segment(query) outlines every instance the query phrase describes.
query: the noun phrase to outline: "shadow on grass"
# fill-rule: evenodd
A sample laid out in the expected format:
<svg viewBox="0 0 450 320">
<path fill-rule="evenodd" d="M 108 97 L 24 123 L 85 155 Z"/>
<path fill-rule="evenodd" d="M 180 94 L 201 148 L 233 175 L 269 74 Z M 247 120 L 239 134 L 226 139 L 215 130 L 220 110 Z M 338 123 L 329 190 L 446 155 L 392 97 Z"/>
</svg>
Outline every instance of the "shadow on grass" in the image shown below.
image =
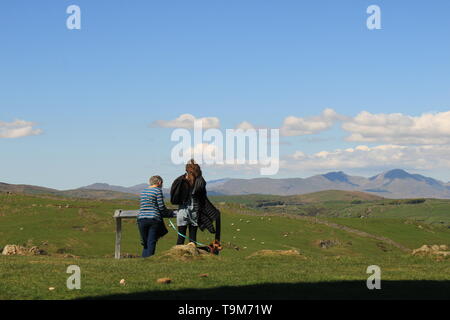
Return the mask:
<svg viewBox="0 0 450 320">
<path fill-rule="evenodd" d="M 371 290 L 367 289 L 365 281 L 345 281 L 329 282 L 307 283 L 268 283 L 256 285 L 238 286 L 228 286 L 204 289 L 160 290 L 148 291 L 124 294 L 116 294 L 103 296 L 87 297 L 83 299 L 129 300 L 127 299 L 174 300 L 182 299 L 195 300 L 275 300 L 332 299 L 450 299 L 450 281 L 430 281 L 426 280 L 422 281 L 388 281 L 386 280 L 381 282 L 381 290 Z"/>
</svg>

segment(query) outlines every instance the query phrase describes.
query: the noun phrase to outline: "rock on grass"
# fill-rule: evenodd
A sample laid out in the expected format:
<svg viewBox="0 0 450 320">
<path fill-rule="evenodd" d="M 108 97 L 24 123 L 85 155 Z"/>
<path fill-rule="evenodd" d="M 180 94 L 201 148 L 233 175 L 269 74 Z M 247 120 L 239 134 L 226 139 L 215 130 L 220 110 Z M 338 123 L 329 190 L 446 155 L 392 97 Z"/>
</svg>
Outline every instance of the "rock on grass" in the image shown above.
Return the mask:
<svg viewBox="0 0 450 320">
<path fill-rule="evenodd" d="M 160 284 L 168 284 L 172 282 L 173 281 L 169 278 L 159 278 L 161 279 L 157 279 L 156 282 Z"/>
</svg>

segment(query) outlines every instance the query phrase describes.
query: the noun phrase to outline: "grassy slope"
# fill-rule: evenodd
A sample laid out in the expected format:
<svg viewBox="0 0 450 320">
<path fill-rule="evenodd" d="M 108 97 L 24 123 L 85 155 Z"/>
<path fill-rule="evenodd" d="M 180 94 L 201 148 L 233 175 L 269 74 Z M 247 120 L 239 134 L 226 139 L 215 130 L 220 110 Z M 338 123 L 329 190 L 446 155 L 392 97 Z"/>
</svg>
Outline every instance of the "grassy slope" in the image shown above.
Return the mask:
<svg viewBox="0 0 450 320">
<path fill-rule="evenodd" d="M 0 192 L 4 193 L 9 192 L 16 194 L 38 195 L 45 196 L 54 196 L 75 198 L 98 199 L 136 199 L 139 197 L 134 194 L 112 191 L 103 190 L 83 189 L 66 190 L 62 191 L 54 189 L 36 186 L 28 185 L 16 185 L 12 184 L 0 183 Z"/>
<path fill-rule="evenodd" d="M 302 202 L 306 203 L 319 202 L 342 201 L 360 200 L 364 201 L 369 200 L 380 200 L 384 198 L 367 193 L 354 191 L 328 190 L 327 191 L 323 191 L 300 195 L 285 196 L 253 194 L 251 195 L 222 196 L 215 196 L 210 198 L 216 199 L 218 201 L 223 201 L 237 203 L 247 204 L 251 205 L 263 201 L 275 201 L 280 200 L 289 203 L 295 203 Z"/>
<path fill-rule="evenodd" d="M 270 213 L 287 213 L 318 216 L 325 217 L 355 217 L 386 218 L 405 219 L 434 224 L 450 227 L 450 200 L 428 199 L 423 203 L 411 204 L 405 203 L 409 200 L 402 200 L 384 199 L 371 195 L 359 192 L 352 192 L 331 190 L 304 195 L 294 196 L 278 196 L 254 195 L 246 196 L 214 197 L 215 201 L 230 203 L 238 203 L 250 208 L 254 208 L 259 204 L 266 202 L 281 201 L 285 204 L 282 206 L 270 206 L 260 209 Z"/>
<path fill-rule="evenodd" d="M 384 236 L 402 244 L 412 249 L 417 248 L 425 244 L 450 244 L 450 233 L 449 228 L 437 225 L 434 225 L 395 218 L 374 218 L 366 219 L 338 218 L 327 218 L 326 220 L 333 222 L 373 234 Z"/>
<path fill-rule="evenodd" d="M 175 243 L 175 233 L 172 231 L 158 243 L 157 255 L 149 260 L 125 259 L 117 261 L 112 258 L 114 247 L 114 226 L 112 215 L 115 209 L 136 209 L 138 204 L 131 200 L 119 200 L 101 201 L 13 195 L 8 197 L 0 195 L 0 247 L 9 244 L 28 244 L 38 245 L 54 255 L 59 249 L 80 256 L 79 260 L 54 256 L 32 257 L 0 257 L 0 299 L 23 298 L 75 298 L 113 295 L 122 298 L 261 298 L 296 298 L 343 297 L 359 298 L 382 297 L 449 297 L 450 260 L 436 261 L 432 259 L 413 257 L 387 245 L 380 245 L 379 241 L 360 237 L 343 231 L 301 220 L 282 216 L 256 216 L 257 211 L 236 209 L 235 205 L 223 205 L 223 241 L 225 248 L 221 256 L 199 261 L 181 262 L 167 259 L 161 255 Z M 405 224 L 403 220 L 361 219 L 337 218 L 338 223 L 345 224 L 391 238 L 410 247 L 433 241 L 450 245 L 450 232 L 445 228 L 421 229 L 414 224 Z M 366 267 L 372 264 L 380 265 L 383 272 L 383 280 L 390 280 L 381 292 L 375 293 L 366 289 L 365 282 L 367 278 Z M 124 225 L 123 252 L 138 254 L 140 249 L 137 229 L 134 221 L 126 221 Z M 262 249 L 285 249 L 296 248 L 302 253 L 302 257 L 248 258 L 250 254 Z M 82 272 L 82 290 L 70 291 L 65 288 L 66 268 L 71 264 L 80 265 Z M 322 249 L 316 244 L 318 240 L 336 240 L 340 245 L 327 249 Z M 169 285 L 157 285 L 154 280 L 160 277 L 170 277 L 175 281 Z M 212 238 L 207 232 L 200 234 L 200 241 L 207 242 Z M 117 283 L 123 278 L 127 280 L 127 286 L 121 286 Z M 198 278 L 199 273 L 209 273 L 209 278 Z M 418 282 L 414 280 L 442 280 L 439 282 Z M 56 287 L 55 291 L 47 290 L 50 286 Z"/>
<path fill-rule="evenodd" d="M 116 208 L 129 209 L 137 209 L 137 203 L 132 201 L 96 201 L 20 196 L 16 196 L 6 201 L 0 198 L 2 205 L 0 212 L 0 247 L 9 244 L 24 244 L 41 246 L 50 253 L 56 253 L 58 249 L 75 255 L 87 257 L 107 257 L 113 255 L 114 235 L 114 223 L 112 214 Z M 365 241 L 355 237 L 354 239 L 345 232 L 286 217 L 265 217 L 234 214 L 232 209 L 222 208 L 223 214 L 223 242 L 227 245 L 228 241 L 231 246 L 247 247 L 246 251 L 242 250 L 236 251 L 232 255 L 245 256 L 259 249 L 276 249 L 297 248 L 312 255 L 333 253 L 338 254 L 339 252 L 357 255 L 363 250 L 357 246 L 366 246 Z M 124 220 L 123 252 L 135 254 L 139 253 L 138 231 L 134 220 Z M 311 245 L 316 240 L 337 238 L 343 242 L 352 241 L 352 249 L 345 247 L 331 249 L 325 253 Z M 172 229 L 170 234 L 166 236 L 159 246 L 159 250 L 165 250 L 171 247 L 175 242 L 176 234 Z M 213 239 L 211 234 L 205 232 L 200 234 L 200 241 L 207 242 Z M 223 255 L 232 254 L 227 249 Z"/>
</svg>

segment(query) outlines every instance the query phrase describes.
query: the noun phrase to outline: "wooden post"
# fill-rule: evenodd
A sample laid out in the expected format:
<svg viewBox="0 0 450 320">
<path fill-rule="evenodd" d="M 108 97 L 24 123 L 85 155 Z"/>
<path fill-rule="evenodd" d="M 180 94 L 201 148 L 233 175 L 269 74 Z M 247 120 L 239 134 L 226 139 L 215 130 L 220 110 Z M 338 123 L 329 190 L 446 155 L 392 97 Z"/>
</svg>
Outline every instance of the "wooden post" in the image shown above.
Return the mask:
<svg viewBox="0 0 450 320">
<path fill-rule="evenodd" d="M 120 259 L 121 251 L 121 245 L 122 227 L 122 218 L 120 217 L 115 217 L 116 225 L 116 232 L 115 251 L 115 259 Z"/>
</svg>

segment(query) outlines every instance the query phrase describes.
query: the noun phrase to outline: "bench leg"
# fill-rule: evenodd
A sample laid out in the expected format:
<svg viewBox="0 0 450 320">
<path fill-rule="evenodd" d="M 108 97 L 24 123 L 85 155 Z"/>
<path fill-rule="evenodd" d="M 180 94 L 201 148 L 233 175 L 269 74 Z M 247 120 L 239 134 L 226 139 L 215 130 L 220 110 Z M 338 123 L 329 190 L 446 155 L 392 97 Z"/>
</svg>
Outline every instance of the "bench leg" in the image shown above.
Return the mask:
<svg viewBox="0 0 450 320">
<path fill-rule="evenodd" d="M 121 241 L 122 223 L 122 219 L 120 218 L 116 218 L 116 232 L 115 251 L 115 259 L 120 259 L 121 251 Z"/>
</svg>

